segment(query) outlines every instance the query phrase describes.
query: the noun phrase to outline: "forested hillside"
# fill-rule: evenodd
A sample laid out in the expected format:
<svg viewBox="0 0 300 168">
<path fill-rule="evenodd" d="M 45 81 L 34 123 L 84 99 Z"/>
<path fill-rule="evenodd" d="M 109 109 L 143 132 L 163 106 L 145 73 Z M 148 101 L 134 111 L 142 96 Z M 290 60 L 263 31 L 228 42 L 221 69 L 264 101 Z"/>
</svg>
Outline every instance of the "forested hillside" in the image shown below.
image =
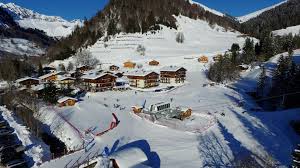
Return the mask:
<svg viewBox="0 0 300 168">
<path fill-rule="evenodd" d="M 300 1 L 298 0 L 290 0 L 270 10 L 264 12 L 256 17 L 249 20 L 241 25 L 241 31 L 248 34 L 258 37 L 263 33 L 281 29 L 292 26 L 299 25 L 300 23 Z"/>
</svg>

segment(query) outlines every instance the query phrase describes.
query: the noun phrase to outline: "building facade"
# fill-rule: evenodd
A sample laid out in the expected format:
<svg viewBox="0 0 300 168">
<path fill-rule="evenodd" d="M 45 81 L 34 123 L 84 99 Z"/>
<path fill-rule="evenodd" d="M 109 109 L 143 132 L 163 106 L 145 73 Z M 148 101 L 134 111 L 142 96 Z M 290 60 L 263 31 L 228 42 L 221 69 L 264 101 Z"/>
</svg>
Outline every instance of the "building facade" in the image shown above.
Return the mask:
<svg viewBox="0 0 300 168">
<path fill-rule="evenodd" d="M 83 84 L 84 89 L 88 91 L 99 92 L 99 91 L 112 90 L 115 85 L 117 77 L 113 75 L 109 74 L 104 74 L 96 75 L 98 74 L 94 74 L 90 75 L 85 75 L 81 77 Z"/>
<path fill-rule="evenodd" d="M 184 68 L 183 67 L 169 66 L 170 67 L 166 67 L 162 69 L 161 68 L 160 75 L 160 82 L 162 83 L 173 84 L 177 84 L 184 83 L 186 79 L 186 71 L 188 71 Z"/>
<path fill-rule="evenodd" d="M 127 75 L 128 80 L 129 78 L 129 83 L 131 87 L 142 88 L 148 88 L 155 87 L 159 85 L 159 74 L 155 72 L 136 72 L 138 73 L 134 73 Z"/>
</svg>

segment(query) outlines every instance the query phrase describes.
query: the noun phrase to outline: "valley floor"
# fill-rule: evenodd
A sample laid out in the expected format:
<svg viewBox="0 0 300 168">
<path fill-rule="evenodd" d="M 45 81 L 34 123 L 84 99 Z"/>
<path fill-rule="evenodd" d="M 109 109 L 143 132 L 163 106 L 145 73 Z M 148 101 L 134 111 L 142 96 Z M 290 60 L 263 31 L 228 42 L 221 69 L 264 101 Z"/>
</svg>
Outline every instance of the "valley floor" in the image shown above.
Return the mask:
<svg viewBox="0 0 300 168">
<path fill-rule="evenodd" d="M 133 91 L 117 92 L 112 91 L 100 93 L 88 93 L 83 100 L 73 107 L 59 108 L 46 108 L 41 111 L 41 119 L 46 123 L 50 125 L 56 135 L 71 149 L 81 145 L 83 140 L 75 130 L 57 116 L 57 113 L 61 114 L 83 134 L 88 128 L 92 128 L 95 133 L 100 132 L 108 128 L 113 118 L 112 113 L 116 114 L 120 121 L 120 123 L 116 128 L 101 136 L 94 139 L 86 150 L 81 150 L 63 158 L 45 163 L 41 167 L 53 167 L 71 165 L 77 160 L 82 160 L 86 157 L 97 152 L 106 155 L 112 155 L 118 148 L 131 147 L 144 148 L 149 145 L 150 149 L 148 151 L 144 151 L 148 158 L 149 165 L 153 167 L 227 167 L 233 166 L 236 159 L 246 159 L 251 154 L 264 165 L 266 160 L 274 165 L 286 167 L 291 163 L 291 159 L 290 155 L 294 147 L 299 141 L 299 137 L 293 131 L 289 124 L 290 120 L 300 119 L 298 113 L 300 109 L 274 112 L 270 113 L 266 112 L 251 112 L 249 109 L 255 105 L 250 98 L 230 89 L 223 85 L 219 85 L 212 87 L 202 87 L 207 81 L 204 71 L 189 71 L 187 79 L 188 83 L 181 87 L 172 91 L 159 93 L 153 92 L 137 92 Z M 193 120 L 186 121 L 186 125 L 198 126 L 208 128 L 191 131 L 186 131 L 162 126 L 141 118 L 131 112 L 131 106 L 140 105 L 146 100 L 148 105 L 154 103 L 165 101 L 171 101 L 174 106 L 178 106 L 182 105 L 193 109 L 193 116 L 199 125 L 194 125 Z M 84 135 L 84 141 L 89 142 L 93 139 L 93 135 Z M 247 102 L 244 107 L 239 107 L 238 104 L 241 100 Z M 217 122 L 211 122 L 210 118 L 215 118 Z M 114 108 L 115 105 L 121 105 L 117 108 Z"/>
</svg>

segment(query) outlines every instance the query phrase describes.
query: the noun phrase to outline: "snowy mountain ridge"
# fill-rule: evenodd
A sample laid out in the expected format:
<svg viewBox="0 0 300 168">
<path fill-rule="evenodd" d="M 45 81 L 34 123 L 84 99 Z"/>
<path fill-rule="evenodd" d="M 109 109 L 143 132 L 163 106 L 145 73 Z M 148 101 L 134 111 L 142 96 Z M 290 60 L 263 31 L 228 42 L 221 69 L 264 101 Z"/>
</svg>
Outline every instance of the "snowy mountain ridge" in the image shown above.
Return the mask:
<svg viewBox="0 0 300 168">
<path fill-rule="evenodd" d="M 216 15 L 223 17 L 224 15 L 224 14 L 214 9 L 212 9 L 204 5 L 197 2 L 192 1 L 194 0 L 190 0 L 188 1 L 192 4 L 195 4 L 200 6 L 205 9 L 205 10 L 210 12 Z"/>
<path fill-rule="evenodd" d="M 288 0 L 284 0 L 284 1 L 279 3 L 263 9 L 259 10 L 249 14 L 243 16 L 237 17 L 237 20 L 242 23 L 246 22 L 253 18 L 254 18 L 267 11 L 272 9 L 285 3 L 289 1 Z"/>
<path fill-rule="evenodd" d="M 19 6 L 13 3 L 9 3 L 5 4 L 0 2 L 0 6 L 10 13 L 10 14 L 18 24 L 22 27 L 26 28 L 30 28 L 42 30 L 49 36 L 56 37 L 63 37 L 68 35 L 72 33 L 76 26 L 82 26 L 82 21 L 78 19 L 78 20 L 67 21 L 61 17 L 57 16 L 49 16 L 41 14 L 25 8 Z"/>
</svg>

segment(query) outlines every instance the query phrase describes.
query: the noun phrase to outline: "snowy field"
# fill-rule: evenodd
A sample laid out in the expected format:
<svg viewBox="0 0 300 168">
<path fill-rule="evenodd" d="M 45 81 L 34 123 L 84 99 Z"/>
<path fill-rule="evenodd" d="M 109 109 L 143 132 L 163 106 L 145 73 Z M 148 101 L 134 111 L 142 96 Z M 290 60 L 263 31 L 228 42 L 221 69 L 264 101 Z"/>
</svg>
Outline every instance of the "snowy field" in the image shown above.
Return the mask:
<svg viewBox="0 0 300 168">
<path fill-rule="evenodd" d="M 282 29 L 274 31 L 273 32 L 274 35 L 278 35 L 280 36 L 287 35 L 291 33 L 293 35 L 298 35 L 300 32 L 300 25 L 296 25 L 298 26 L 287 27 L 286 29 Z"/>
</svg>

